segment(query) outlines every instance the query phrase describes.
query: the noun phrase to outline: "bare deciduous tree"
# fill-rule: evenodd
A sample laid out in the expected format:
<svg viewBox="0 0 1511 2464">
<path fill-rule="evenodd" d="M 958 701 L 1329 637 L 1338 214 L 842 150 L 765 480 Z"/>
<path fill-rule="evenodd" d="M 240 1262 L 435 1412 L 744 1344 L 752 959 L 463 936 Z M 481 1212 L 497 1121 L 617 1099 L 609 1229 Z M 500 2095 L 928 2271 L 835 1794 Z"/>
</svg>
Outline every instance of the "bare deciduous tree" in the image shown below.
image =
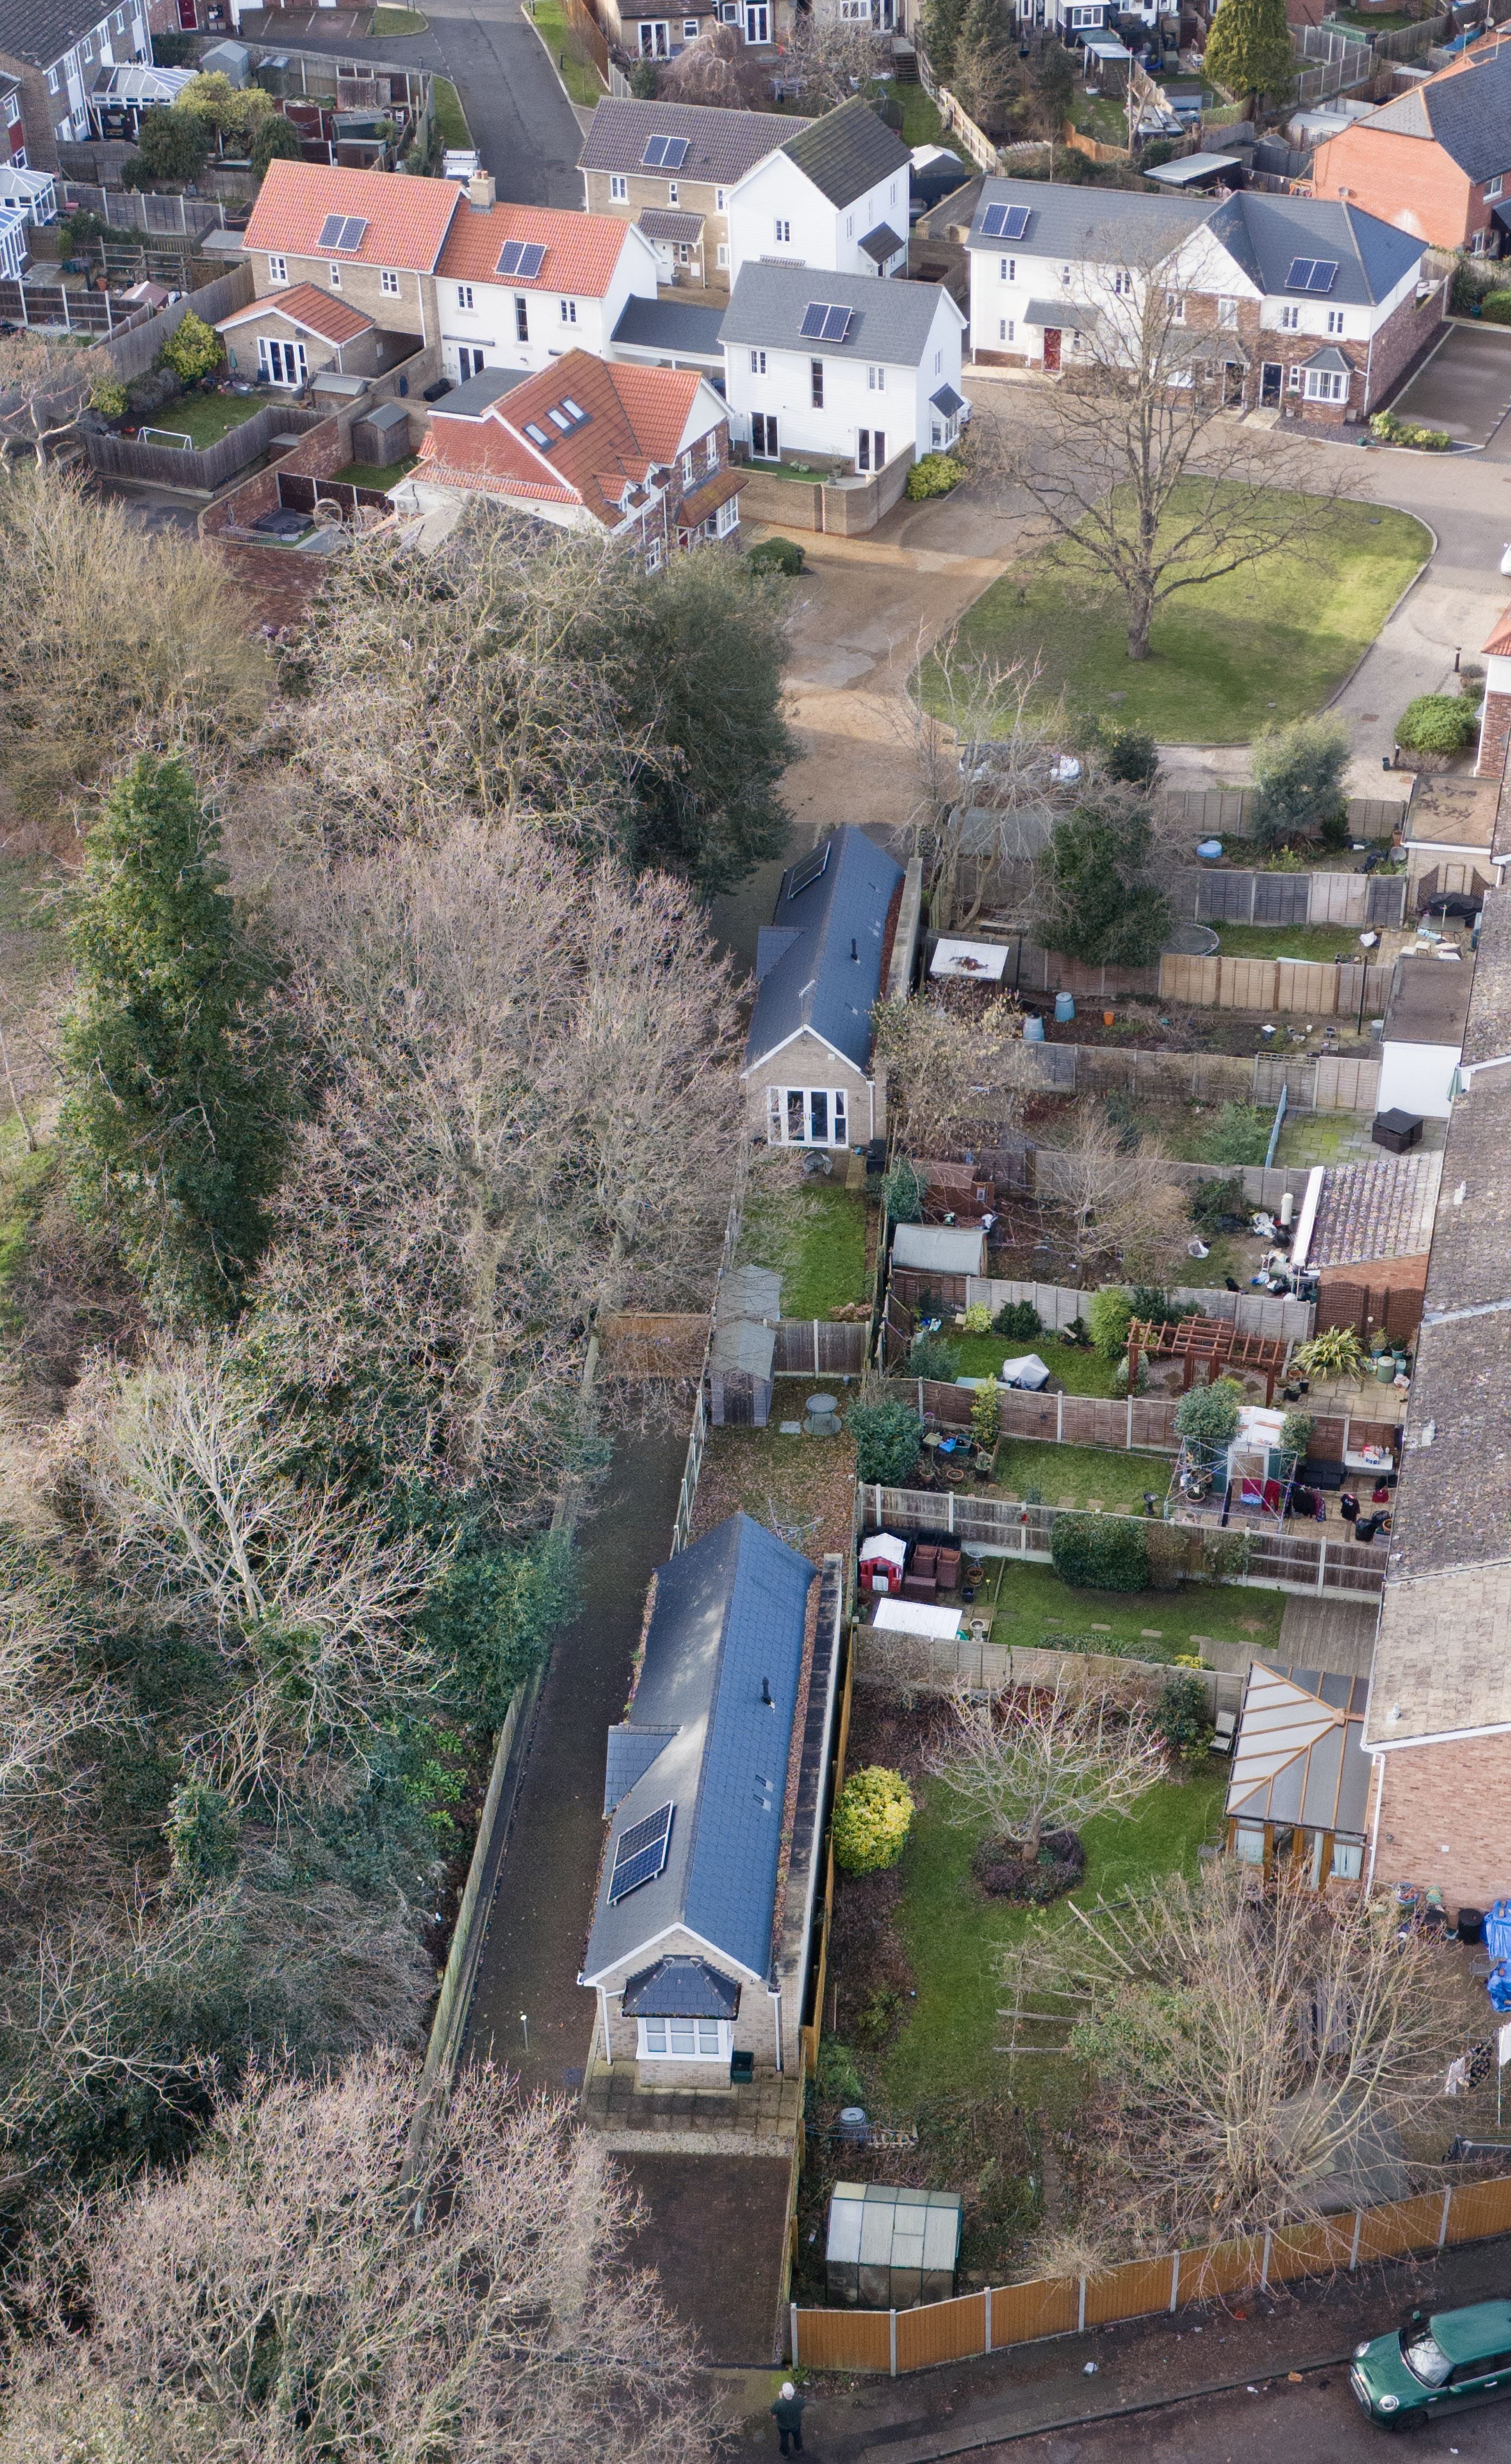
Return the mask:
<svg viewBox="0 0 1511 2464">
<path fill-rule="evenodd" d="M 1069 296 L 1065 360 L 1057 385 L 1042 399 L 1036 421 L 973 425 L 969 439 L 976 467 L 1025 491 L 1059 543 L 1051 553 L 1091 596 L 1113 590 L 1126 601 L 1129 659 L 1146 658 L 1152 619 L 1174 594 L 1284 551 L 1321 557 L 1335 494 L 1305 450 L 1225 416 L 1240 393 L 1246 363 L 1236 335 L 1187 325 L 1186 284 L 1196 279 L 1173 224 L 1166 235 Z"/>
<path fill-rule="evenodd" d="M 1072 1923 L 1035 1931 L 1005 1964 L 1011 2014 L 1037 2038 L 1069 2021 L 1068 2052 L 1095 2065 L 1103 2092 L 1103 2159 L 1096 2192 L 1116 2213 L 1127 2241 L 1152 2233 L 1163 2248 L 1185 2239 L 1215 2240 L 1368 2200 L 1370 2173 L 1401 2174 L 1401 2130 L 1420 2123 L 1448 2058 L 1463 2043 L 1463 2021 L 1444 1990 L 1441 1955 L 1423 1935 L 1402 1936 L 1399 1912 L 1386 1897 L 1319 1895 L 1300 1872 L 1261 1882 L 1234 1859 L 1218 1859 L 1193 1878 L 1170 1874 L 1147 1896 L 1071 1908 Z"/>
<path fill-rule="evenodd" d="M 105 350 L 33 328 L 0 337 L 0 455 L 30 448 L 42 457 L 53 439 L 72 429 L 92 387 L 115 379 L 115 365 Z"/>
<path fill-rule="evenodd" d="M 1010 1129 L 1017 1119 L 1023 1072 L 1023 1013 L 1007 995 L 972 1011 L 928 997 L 881 1002 L 875 1011 L 876 1049 L 886 1067 L 889 1098 L 899 1145 L 916 1156 L 943 1155 L 962 1142 L 969 1143 L 984 1122 L 998 1130 Z"/>
<path fill-rule="evenodd" d="M 1096 1106 L 1084 1105 L 1073 1114 L 1069 1134 L 1054 1146 L 1039 1146 L 1037 1191 L 1059 1207 L 1075 1271 L 1080 1276 L 1098 1260 L 1109 1260 L 1125 1268 L 1130 1282 L 1157 1279 L 1169 1268 L 1191 1232 L 1183 1191 L 1176 1182 L 1161 1177 L 1155 1168 L 1165 1157 L 1159 1141 L 1145 1137 L 1130 1151 Z"/>
<path fill-rule="evenodd" d="M 374 2053 L 318 2084 L 280 2072 L 253 2078 L 243 2097 L 224 2100 L 188 2165 L 81 2209 L 53 2253 L 37 2254 L 16 2301 L 24 2331 L 11 2345 L 0 2460 L 56 2464 L 88 2452 L 144 2464 L 313 2464 L 338 2451 L 348 2464 L 531 2464 L 546 2453 L 597 2464 L 693 2464 L 722 2444 L 711 2401 L 695 2381 L 690 2342 L 663 2307 L 651 2276 L 626 2267 L 621 2255 L 633 2211 L 595 2134 L 572 2131 L 560 2104 L 518 2101 L 499 2073 L 469 2070 L 414 2176 L 400 2179 L 418 2080 L 412 2063 Z M 78 2298 L 83 2288 L 90 2332 L 77 2333 Z"/>
<path fill-rule="evenodd" d="M 1123 1815 L 1166 1772 L 1167 1751 L 1141 1705 L 1079 1671 L 1062 1667 L 1052 1686 L 1009 1689 L 981 1700 L 960 1685 L 951 1692 L 952 1728 L 928 1758 L 927 1769 L 949 1789 L 948 1820 L 982 1834 L 989 1842 L 1012 1842 L 1028 1859 L 1035 1856 L 1045 1833 L 1076 1828 L 1099 1815 Z"/>
<path fill-rule="evenodd" d="M 804 108 L 822 112 L 853 99 L 869 80 L 889 76 L 891 68 L 890 42 L 869 20 L 847 20 L 810 10 L 796 12 L 783 60 L 783 75 L 800 79 Z M 906 240 L 905 229 L 900 232 L 900 243 Z"/>
<path fill-rule="evenodd" d="M 712 23 L 659 72 L 662 99 L 708 106 L 742 107 L 747 99 L 740 71 L 744 47 L 738 27 Z"/>
</svg>

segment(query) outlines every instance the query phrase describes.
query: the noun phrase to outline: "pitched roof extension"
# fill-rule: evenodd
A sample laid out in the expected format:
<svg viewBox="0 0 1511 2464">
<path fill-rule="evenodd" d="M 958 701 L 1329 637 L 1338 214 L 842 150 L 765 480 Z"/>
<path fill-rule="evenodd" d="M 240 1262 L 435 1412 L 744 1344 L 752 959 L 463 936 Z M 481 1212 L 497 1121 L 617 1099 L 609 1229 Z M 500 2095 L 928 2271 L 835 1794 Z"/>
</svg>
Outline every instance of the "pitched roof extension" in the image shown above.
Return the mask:
<svg viewBox="0 0 1511 2464">
<path fill-rule="evenodd" d="M 900 134 L 890 129 L 867 101 L 857 97 L 808 124 L 784 143 L 782 149 L 832 204 L 842 208 L 904 168 L 911 169 L 911 153 Z"/>
<path fill-rule="evenodd" d="M 273 314 L 280 315 L 301 329 L 312 331 L 339 347 L 373 328 L 375 319 L 347 303 L 307 283 L 258 297 L 249 305 L 217 321 L 216 331 L 225 331 L 245 322 Z"/>
<path fill-rule="evenodd" d="M 965 321 L 948 292 L 939 285 L 745 261 L 739 271 L 721 331 L 723 342 L 809 351 L 815 346 L 802 337 L 801 327 L 807 306 L 817 301 L 855 309 L 845 341 L 824 341 L 822 356 L 916 368 L 922 363 L 942 300 L 960 325 Z"/>
<path fill-rule="evenodd" d="M 1469 53 L 1464 59 L 1384 104 L 1355 126 L 1364 135 L 1375 131 L 1437 143 L 1472 182 L 1482 182 L 1511 167 L 1511 50 L 1500 43 L 1479 55 Z"/>
<path fill-rule="evenodd" d="M 785 872 L 778 893 L 773 926 L 763 931 L 758 957 L 759 986 L 747 1035 L 745 1065 L 749 1068 L 808 1027 L 860 1070 L 868 1067 L 872 1045 L 871 1011 L 881 991 L 881 966 L 888 909 L 903 879 L 902 869 L 857 827 L 843 824 L 823 846 L 823 869 L 813 873 L 820 849 Z"/>
<path fill-rule="evenodd" d="M 656 1598 L 632 1710 L 637 1731 L 665 1732 L 669 1741 L 617 1803 L 583 1969 L 586 1982 L 618 1969 L 675 1926 L 684 1926 L 753 1977 L 768 1973 L 786 1787 L 813 1566 L 744 1514 L 736 1514 L 657 1570 Z M 673 1811 L 665 1862 L 657 1874 L 615 1902 L 610 1900 L 618 1838 L 670 1803 Z"/>
<path fill-rule="evenodd" d="M 447 396 L 433 404 L 431 428 L 419 451 L 423 474 L 444 484 L 546 501 L 582 504 L 606 526 L 615 529 L 622 518 L 620 500 L 627 484 L 642 485 L 652 468 L 670 464 L 679 446 L 702 379 L 698 373 L 606 363 L 584 351 L 571 351 L 472 417 L 450 416 Z M 562 434 L 548 415 L 569 396 L 588 415 Z M 549 443 L 538 447 L 525 435 L 527 424 L 537 425 Z"/>
<path fill-rule="evenodd" d="M 448 230 L 436 268 L 439 276 L 500 285 L 511 290 L 561 293 L 594 298 L 606 295 L 628 239 L 629 226 L 615 217 L 502 203 L 481 210 L 470 205 L 464 198 Z M 505 245 L 511 241 L 543 246 L 545 252 L 539 273 L 531 278 L 500 275 L 497 268 Z"/>
<path fill-rule="evenodd" d="M 795 124 L 790 119 L 770 114 L 626 99 L 609 99 L 597 103 L 579 160 L 579 168 L 623 174 L 647 170 L 644 158 L 647 142 L 655 136 L 681 137 L 688 142 L 689 152 L 675 175 L 681 181 L 731 186 L 756 164 L 779 148 Z M 668 176 L 657 165 L 654 176 Z"/>
<path fill-rule="evenodd" d="M 463 199 L 458 183 L 277 159 L 270 164 L 245 233 L 245 250 L 423 272 L 434 271 L 450 225 Z M 328 216 L 337 213 L 363 221 L 361 243 L 345 251 L 320 245 L 320 235 Z"/>
</svg>

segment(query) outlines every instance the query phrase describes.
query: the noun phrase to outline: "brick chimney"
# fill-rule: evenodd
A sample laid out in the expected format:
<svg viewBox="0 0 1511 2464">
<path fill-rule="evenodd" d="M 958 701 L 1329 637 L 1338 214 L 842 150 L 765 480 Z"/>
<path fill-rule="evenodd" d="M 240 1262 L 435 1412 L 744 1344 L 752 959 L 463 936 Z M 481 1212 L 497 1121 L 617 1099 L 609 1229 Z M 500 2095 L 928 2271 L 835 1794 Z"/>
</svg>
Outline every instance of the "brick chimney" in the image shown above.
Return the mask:
<svg viewBox="0 0 1511 2464">
<path fill-rule="evenodd" d="M 473 207 L 483 211 L 491 210 L 496 201 L 496 184 L 493 175 L 479 169 L 472 174 L 468 183 L 468 196 Z"/>
<path fill-rule="evenodd" d="M 1481 778 L 1501 778 L 1505 774 L 1508 749 L 1511 745 L 1511 611 L 1506 612 L 1482 649 L 1486 661 L 1486 680 L 1481 711 L 1479 741 L 1475 775 Z"/>
</svg>

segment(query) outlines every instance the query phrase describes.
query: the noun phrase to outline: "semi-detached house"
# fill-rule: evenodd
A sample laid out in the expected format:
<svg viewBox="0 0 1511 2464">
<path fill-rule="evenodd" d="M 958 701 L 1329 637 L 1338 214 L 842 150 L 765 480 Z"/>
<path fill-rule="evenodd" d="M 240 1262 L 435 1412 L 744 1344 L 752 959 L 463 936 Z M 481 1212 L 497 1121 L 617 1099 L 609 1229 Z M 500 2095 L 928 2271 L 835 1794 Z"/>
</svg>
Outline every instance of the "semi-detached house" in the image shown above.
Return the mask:
<svg viewBox="0 0 1511 2464">
<path fill-rule="evenodd" d="M 638 230 L 603 216 L 500 203 L 481 209 L 465 200 L 453 217 L 434 271 L 444 374 L 462 380 L 492 366 L 534 371 L 575 348 L 607 357 L 615 326 L 632 297 L 655 302 L 658 284 L 656 250 Z"/>
<path fill-rule="evenodd" d="M 772 114 L 613 97 L 597 104 L 579 160 L 588 211 L 637 222 L 660 253 L 663 281 L 724 286 L 729 278 L 728 194 L 752 167 L 811 123 Z"/>
<path fill-rule="evenodd" d="M 969 234 L 971 343 L 977 361 L 1056 371 L 1087 357 L 1117 356 L 1120 325 L 1135 326 L 1149 285 L 1164 292 L 1163 316 L 1190 334 L 1192 361 L 1214 373 L 1233 406 L 1273 407 L 1328 425 L 1360 422 L 1382 404 L 1440 336 L 1447 283 L 1424 278 L 1422 243 L 1354 206 L 1250 191 L 1217 201 L 1162 198 L 1004 179 L 985 181 Z"/>
<path fill-rule="evenodd" d="M 728 196 L 730 267 L 736 278 L 743 266 L 755 261 L 871 277 L 906 272 L 911 151 L 865 101 L 857 98 L 798 129 L 735 184 Z"/>
</svg>

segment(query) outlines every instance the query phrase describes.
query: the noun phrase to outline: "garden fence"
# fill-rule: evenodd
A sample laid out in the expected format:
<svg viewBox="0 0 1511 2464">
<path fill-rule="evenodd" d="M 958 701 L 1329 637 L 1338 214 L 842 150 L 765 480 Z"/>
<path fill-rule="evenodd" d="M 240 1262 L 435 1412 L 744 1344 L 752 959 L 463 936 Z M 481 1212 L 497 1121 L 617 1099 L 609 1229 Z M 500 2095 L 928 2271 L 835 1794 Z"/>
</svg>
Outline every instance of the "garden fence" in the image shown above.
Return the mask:
<svg viewBox="0 0 1511 2464">
<path fill-rule="evenodd" d="M 1298 1342 L 1310 1340 L 1316 1315 L 1312 1305 L 1288 1296 L 1173 1287 L 1167 1295 L 1177 1307 L 1194 1303 L 1204 1315 L 1232 1321 L 1239 1333 Z M 1086 1290 L 1046 1284 L 1014 1282 L 1005 1278 L 967 1278 L 967 1306 L 986 1305 L 994 1316 L 1005 1307 L 1027 1302 L 1035 1309 L 1045 1330 L 1055 1331 L 1083 1317 L 1090 1295 Z M 1301 1197 L 1309 1176 L 1305 1171 L 1284 1174 L 1251 1168 L 1243 1173 L 1244 1181 L 1291 1182 L 1293 1196 Z M 1278 1203 L 1276 1193 L 1254 1192 L 1254 1203 Z"/>
<path fill-rule="evenodd" d="M 1511 2177 L 1437 2189 L 1410 2198 L 1124 2265 L 1092 2276 L 1040 2279 L 900 2311 L 789 2308 L 789 2360 L 812 2369 L 900 2373 L 982 2356 L 1014 2345 L 1161 2313 L 1296 2280 L 1495 2236 L 1511 2230 Z"/>
<path fill-rule="evenodd" d="M 1065 1671 L 1100 1683 L 1132 1683 L 1148 1701 L 1156 1701 L 1174 1673 L 1171 1664 L 1119 1655 L 1000 1644 L 967 1636 L 952 1641 L 860 1624 L 854 1629 L 852 1656 L 859 1684 L 905 1692 L 948 1693 L 957 1686 L 997 1695 L 1009 1687 L 1054 1686 Z M 1236 1670 L 1182 1668 L 1179 1673 L 1194 1682 L 1205 1696 L 1206 1716 L 1213 1721 L 1219 1712 L 1240 1712 L 1246 1678 Z"/>
<path fill-rule="evenodd" d="M 864 1371 L 869 1346 L 869 1323 L 863 1322 L 803 1321 L 783 1319 L 776 1322 L 773 1371 L 774 1375 L 859 1376 Z"/>
<path fill-rule="evenodd" d="M 945 132 L 957 138 L 979 167 L 992 174 L 999 168 L 999 149 L 967 112 L 952 93 L 936 80 L 922 45 L 915 35 L 914 44 L 919 79 L 937 106 Z"/>
<path fill-rule="evenodd" d="M 1187 1579 L 1355 1598 L 1376 1598 L 1382 1590 L 1387 1549 L 1324 1536 L 1302 1537 L 1255 1525 L 1218 1527 L 1186 1526 L 1195 1537 L 1230 1545 L 1234 1561 L 1242 1558 L 1243 1572 L 1226 1573 L 1208 1568 L 1193 1568 Z M 986 1554 L 1014 1556 L 1029 1562 L 1050 1562 L 1053 1526 L 1063 1513 L 1085 1513 L 1086 1508 L 1012 1503 L 945 1487 L 942 1492 L 887 1488 L 866 1484 L 865 1509 L 875 1528 L 898 1533 L 941 1530 Z M 912 1396 L 923 1381 L 900 1381 L 898 1393 Z M 948 1397 L 963 1390 L 934 1388 L 933 1394 Z M 964 1426 L 938 1414 L 943 1425 Z M 1144 1522 L 1144 1517 L 1103 1517 Z"/>
<path fill-rule="evenodd" d="M 90 334 L 103 338 L 125 333 L 151 320 L 151 311 L 145 307 L 126 310 L 109 293 L 70 288 L 63 284 L 8 281 L 0 281 L 0 319 L 27 327 L 39 326 Z"/>
<path fill-rule="evenodd" d="M 1198 1006 L 1360 1020 L 1382 1011 L 1390 990 L 1392 969 L 1367 963 L 1329 963 L 1283 958 L 1165 954 L 1161 959 L 1159 980 L 1160 999 Z"/>
<path fill-rule="evenodd" d="M 1249 835 L 1258 797 L 1255 788 L 1164 789 L 1163 803 L 1167 814 L 1183 822 L 1195 836 L 1213 835 L 1225 837 Z M 1350 835 L 1353 840 L 1389 841 L 1403 827 L 1410 803 L 1410 791 L 1407 799 L 1350 798 L 1346 805 Z"/>
<path fill-rule="evenodd" d="M 1128 1049 L 1047 1043 L 1024 1047 L 1025 1089 L 1068 1095 L 1124 1092 L 1157 1101 L 1237 1102 L 1272 1111 L 1284 1090 L 1290 1111 L 1374 1112 L 1381 1067 L 1375 1060 L 1352 1056 L 1263 1051 L 1250 1059 L 1216 1054 Z M 1035 1157 L 1040 1191 L 1053 1188 L 1054 1149 L 1038 1148 Z"/>
<path fill-rule="evenodd" d="M 1169 877 L 1169 892 L 1176 916 L 1186 922 L 1335 927 L 1341 931 L 1398 929 L 1405 921 L 1408 882 L 1405 874 L 1366 873 L 1354 870 L 1292 872 L 1216 867 L 1176 869 Z"/>
<path fill-rule="evenodd" d="M 668 1555 L 678 1554 L 690 1542 L 699 1479 L 709 1422 L 705 1398 L 712 1344 L 718 1319 L 719 1299 L 723 1280 L 735 1262 L 744 1221 L 744 1193 L 748 1168 L 748 1146 L 743 1139 L 739 1144 L 736 1180 L 729 1204 L 720 1263 L 717 1271 L 686 1457 Z"/>
<path fill-rule="evenodd" d="M 111 434 L 85 432 L 84 439 L 91 468 L 106 475 L 212 494 L 269 451 L 275 435 L 300 435 L 322 424 L 324 414 L 279 403 L 269 403 L 209 447 L 183 451 Z"/>
<path fill-rule="evenodd" d="M 85 182 L 68 180 L 63 187 L 64 211 L 84 209 L 94 213 L 112 228 L 135 230 L 149 233 L 197 236 L 210 230 L 226 227 L 226 209 L 219 200 L 106 187 Z"/>
</svg>

